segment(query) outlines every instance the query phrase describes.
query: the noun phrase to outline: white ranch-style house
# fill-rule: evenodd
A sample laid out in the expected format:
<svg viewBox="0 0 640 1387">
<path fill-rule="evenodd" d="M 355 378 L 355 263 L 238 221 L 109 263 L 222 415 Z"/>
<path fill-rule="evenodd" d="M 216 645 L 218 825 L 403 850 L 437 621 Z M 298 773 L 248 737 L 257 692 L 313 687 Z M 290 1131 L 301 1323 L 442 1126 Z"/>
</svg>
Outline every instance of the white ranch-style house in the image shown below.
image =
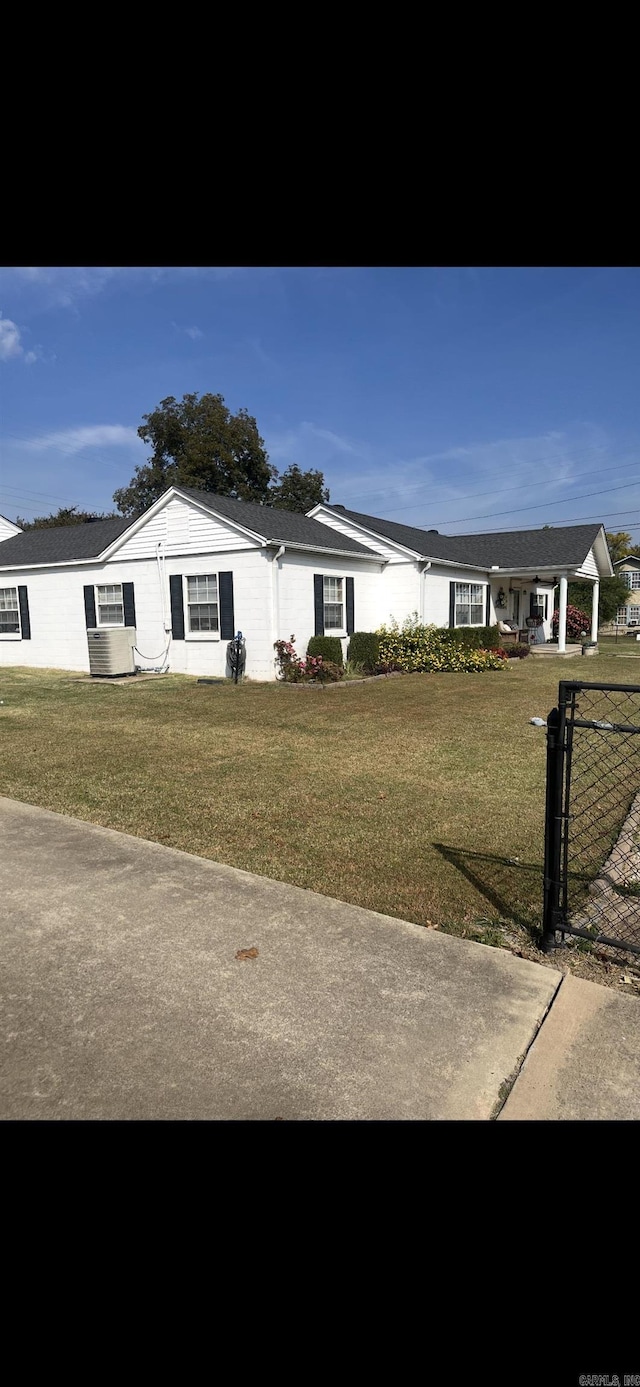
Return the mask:
<svg viewBox="0 0 640 1387">
<path fill-rule="evenodd" d="M 328 504 L 317 505 L 306 516 L 174 485 L 139 517 L 25 531 L 0 516 L 0 664 L 89 670 L 89 634 L 127 627 L 136 666 L 206 676 L 229 674 L 227 644 L 239 629 L 245 641 L 245 674 L 257 680 L 275 679 L 274 642 L 294 635 L 302 655 L 312 634 L 336 634 L 346 647 L 353 630 L 372 631 L 393 617 L 400 623 L 416 611 L 424 622 L 449 627 L 509 622 L 518 631 L 530 617 L 540 617 L 538 635 L 549 640 L 554 604 L 559 606 L 558 653 L 566 648 L 567 583 L 576 576 L 593 583 L 592 636 L 597 640 L 599 579 L 613 574 L 603 526 L 587 525 L 506 533 L 448 536 Z"/>
</svg>

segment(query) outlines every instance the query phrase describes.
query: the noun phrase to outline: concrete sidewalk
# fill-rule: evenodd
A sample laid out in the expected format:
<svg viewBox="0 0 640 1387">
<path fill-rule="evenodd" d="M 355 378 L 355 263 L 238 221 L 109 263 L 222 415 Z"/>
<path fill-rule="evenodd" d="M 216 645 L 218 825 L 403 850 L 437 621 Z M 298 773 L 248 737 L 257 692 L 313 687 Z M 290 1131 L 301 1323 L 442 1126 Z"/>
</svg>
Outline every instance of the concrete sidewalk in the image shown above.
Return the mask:
<svg viewBox="0 0 640 1387">
<path fill-rule="evenodd" d="M 531 1046 L 562 981 L 560 973 L 501 951 L 461 940 L 107 829 L 0 798 L 0 1002 L 5 1038 L 0 1084 L 0 1117 L 12 1119 L 487 1119 L 495 1115 Z M 640 1053 L 640 1037 L 629 1021 L 629 1057 Z M 237 958 L 238 952 L 256 949 L 257 956 Z M 505 1109 L 505 1116 L 536 1115 Z M 507 1106 L 516 1101 L 518 1078 Z"/>
</svg>

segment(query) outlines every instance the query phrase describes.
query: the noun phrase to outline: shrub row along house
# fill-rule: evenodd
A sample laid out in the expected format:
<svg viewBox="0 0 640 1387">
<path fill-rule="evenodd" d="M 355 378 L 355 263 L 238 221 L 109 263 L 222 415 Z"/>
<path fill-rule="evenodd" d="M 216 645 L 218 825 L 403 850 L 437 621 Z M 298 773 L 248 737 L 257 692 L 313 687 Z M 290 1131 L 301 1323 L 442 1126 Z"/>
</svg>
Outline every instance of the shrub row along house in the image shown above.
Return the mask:
<svg viewBox="0 0 640 1387">
<path fill-rule="evenodd" d="M 603 526 L 587 525 L 508 533 L 446 536 L 327 504 L 318 505 L 306 516 L 174 485 L 137 519 L 118 518 L 74 526 L 23 531 L 0 517 L 0 664 L 88 670 L 90 642 L 110 630 L 124 629 L 136 665 L 204 676 L 229 674 L 227 644 L 239 629 L 245 640 L 247 676 L 264 681 L 275 678 L 274 641 L 294 635 L 301 651 L 313 634 L 336 634 L 346 645 L 353 630 L 374 630 L 394 617 L 399 623 L 416 611 L 423 622 L 450 627 L 491 624 L 508 619 L 521 628 L 530 615 L 540 616 L 545 638 L 550 638 L 554 602 L 560 606 L 559 651 L 565 647 L 567 583 L 574 576 L 593 581 L 593 631 L 597 634 L 599 578 L 613 574 Z"/>
</svg>

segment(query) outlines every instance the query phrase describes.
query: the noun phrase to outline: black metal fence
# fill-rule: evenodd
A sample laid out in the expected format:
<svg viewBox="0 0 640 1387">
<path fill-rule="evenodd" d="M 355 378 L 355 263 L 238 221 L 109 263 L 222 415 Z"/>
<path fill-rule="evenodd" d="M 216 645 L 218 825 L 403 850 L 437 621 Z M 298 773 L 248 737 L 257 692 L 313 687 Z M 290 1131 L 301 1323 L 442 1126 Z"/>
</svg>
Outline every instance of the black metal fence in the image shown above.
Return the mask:
<svg viewBox="0 0 640 1387">
<path fill-rule="evenodd" d="M 567 933 L 640 954 L 640 686 L 560 681 L 557 707 L 547 719 L 547 782 L 544 887 L 544 931 L 548 943 L 558 942 Z"/>
</svg>

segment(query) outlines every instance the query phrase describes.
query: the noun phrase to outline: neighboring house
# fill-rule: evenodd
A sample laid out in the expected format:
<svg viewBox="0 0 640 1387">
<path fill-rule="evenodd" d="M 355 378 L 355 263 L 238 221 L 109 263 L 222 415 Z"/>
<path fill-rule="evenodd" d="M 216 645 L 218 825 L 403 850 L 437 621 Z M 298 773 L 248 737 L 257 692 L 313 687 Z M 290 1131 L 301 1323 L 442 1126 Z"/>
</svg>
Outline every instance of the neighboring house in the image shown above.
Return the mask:
<svg viewBox="0 0 640 1387">
<path fill-rule="evenodd" d="M 636 555 L 628 555 L 614 563 L 615 574 L 622 579 L 630 590 L 628 601 L 626 605 L 619 608 L 617 613 L 616 622 L 620 624 L 635 626 L 640 626 L 640 557 Z"/>
<path fill-rule="evenodd" d="M 10 533 L 0 540 L 0 664 L 88 670 L 88 628 L 134 627 L 137 664 L 150 667 L 167 662 L 174 672 L 213 676 L 228 673 L 227 643 L 239 628 L 246 641 L 246 675 L 259 680 L 275 678 L 273 641 L 293 635 L 302 654 L 312 634 L 336 634 L 346 649 L 353 630 L 373 630 L 393 617 L 400 622 L 417 610 L 422 620 L 443 626 L 484 625 L 508 616 L 523 626 L 529 614 L 541 615 L 546 638 L 550 635 L 555 585 L 566 614 L 567 579 L 577 575 L 594 581 L 596 628 L 598 578 L 612 573 L 603 527 L 596 525 L 490 535 L 446 536 L 327 505 L 316 506 L 307 516 L 173 486 L 141 516 L 23 532 L 8 522 Z M 558 648 L 563 648 L 562 620 Z"/>
</svg>

